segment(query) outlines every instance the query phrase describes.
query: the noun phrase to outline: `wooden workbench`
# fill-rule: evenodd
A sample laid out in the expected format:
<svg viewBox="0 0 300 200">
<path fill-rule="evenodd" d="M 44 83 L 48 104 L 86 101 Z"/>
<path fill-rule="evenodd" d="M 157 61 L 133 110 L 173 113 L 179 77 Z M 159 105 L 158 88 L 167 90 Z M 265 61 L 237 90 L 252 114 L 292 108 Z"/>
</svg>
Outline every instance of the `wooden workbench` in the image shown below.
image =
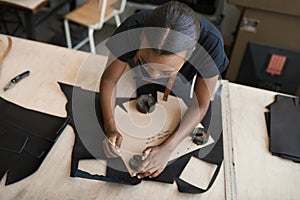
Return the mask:
<svg viewBox="0 0 300 200">
<path fill-rule="evenodd" d="M 236 191 L 237 199 L 299 199 L 300 195 L 299 185 L 300 183 L 300 164 L 271 155 L 269 151 L 269 140 L 267 132 L 267 128 L 264 115 L 265 107 L 274 101 L 274 97 L 277 93 L 260 89 L 229 83 L 229 108 L 231 121 L 230 126 L 232 134 L 233 148 L 233 156 L 235 168 L 236 186 Z"/>
<path fill-rule="evenodd" d="M 227 130 L 223 133 L 226 138 L 229 130 L 232 135 L 236 195 L 237 199 L 299 199 L 300 195 L 298 188 L 300 181 L 300 164 L 271 155 L 269 148 L 267 132 L 264 116 L 265 107 L 273 101 L 276 93 L 268 91 L 226 82 L 223 83 L 226 89 L 224 95 L 225 101 L 228 106 L 222 114 Z M 96 91 L 106 61 L 106 57 L 68 49 L 51 45 L 21 39 L 13 38 L 13 47 L 8 57 L 4 60 L 0 80 L 1 89 L 12 77 L 26 70 L 31 70 L 31 75 L 6 92 L 0 91 L 1 97 L 28 108 L 59 116 L 66 116 L 65 105 L 67 100 L 60 90 L 57 81 L 78 85 L 86 89 Z M 75 136 L 72 129 L 69 125 L 59 138 L 36 173 L 14 184 L 5 186 L 5 176 L 0 183 L 0 199 L 127 199 L 225 199 L 224 171 L 223 166 L 211 189 L 205 193 L 196 195 L 179 193 L 175 184 L 166 184 L 148 181 L 142 181 L 140 185 L 133 186 L 69 177 L 70 172 L 71 154 Z M 0 39 L 6 40 L 5 35 L 0 35 Z"/>
<path fill-rule="evenodd" d="M 0 5 L 4 5 L 8 7 L 21 9 L 32 13 L 35 13 L 39 11 L 39 9 L 48 4 L 48 0 L 0 0 Z"/>
<path fill-rule="evenodd" d="M 98 55 L 92 55 L 88 53 L 22 39 L 17 38 L 13 38 L 13 46 L 11 52 L 4 61 L 0 79 L 1 97 L 30 109 L 32 109 L 58 116 L 66 116 L 65 106 L 66 102 L 66 98 L 59 88 L 57 81 L 77 85 L 90 90 L 97 90 L 99 81 L 106 62 L 106 57 Z M 5 176 L 0 183 L 0 200 L 12 199 L 110 199 L 179 199 L 190 200 L 202 198 L 205 199 L 224 199 L 224 173 L 222 167 L 215 182 L 208 192 L 201 194 L 186 194 L 178 192 L 176 184 L 167 184 L 149 181 L 142 181 L 140 185 L 132 186 L 79 178 L 70 178 L 70 173 L 71 155 L 75 137 L 73 130 L 70 126 L 67 126 L 36 173 L 12 185 L 5 186 Z M 29 69 L 31 72 L 30 76 L 26 78 L 12 88 L 5 92 L 1 88 L 14 76 Z M 5 35 L 0 35 L 0 39 L 6 40 Z"/>
</svg>

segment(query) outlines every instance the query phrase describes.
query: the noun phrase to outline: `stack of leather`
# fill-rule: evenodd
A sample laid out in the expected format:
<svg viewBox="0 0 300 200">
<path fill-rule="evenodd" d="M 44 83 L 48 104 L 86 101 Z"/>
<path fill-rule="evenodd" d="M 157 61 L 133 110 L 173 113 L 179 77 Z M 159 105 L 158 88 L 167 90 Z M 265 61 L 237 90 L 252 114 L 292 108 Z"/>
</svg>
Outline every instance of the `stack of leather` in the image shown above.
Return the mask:
<svg viewBox="0 0 300 200">
<path fill-rule="evenodd" d="M 270 111 L 265 113 L 270 142 L 269 145 L 270 152 L 274 155 L 284 158 L 292 160 L 296 162 L 300 162 L 300 103 L 300 99 L 297 97 L 288 97 L 280 95 L 275 95 L 275 101 L 266 107 Z"/>
</svg>

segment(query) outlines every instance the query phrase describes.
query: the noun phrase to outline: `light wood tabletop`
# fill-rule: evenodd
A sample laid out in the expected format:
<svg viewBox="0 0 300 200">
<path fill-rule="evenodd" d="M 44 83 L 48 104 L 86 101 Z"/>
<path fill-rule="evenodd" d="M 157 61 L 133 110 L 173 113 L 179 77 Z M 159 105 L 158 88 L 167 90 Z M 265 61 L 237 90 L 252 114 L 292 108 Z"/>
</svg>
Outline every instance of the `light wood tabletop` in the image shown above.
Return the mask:
<svg viewBox="0 0 300 200">
<path fill-rule="evenodd" d="M 272 155 L 269 150 L 269 140 L 264 113 L 267 109 L 265 107 L 274 101 L 274 98 L 277 93 L 260 89 L 245 86 L 237 84 L 229 83 L 229 102 L 233 148 L 233 156 L 235 168 L 236 186 L 236 191 L 237 199 L 299 199 L 300 195 L 299 185 L 300 183 L 300 164 Z"/>
<path fill-rule="evenodd" d="M 62 117 L 66 116 L 65 103 L 66 105 L 66 98 L 59 88 L 58 81 L 70 84 L 77 85 L 89 90 L 97 91 L 100 78 L 105 66 L 107 57 L 99 55 L 92 55 L 88 53 L 51 45 L 13 37 L 13 45 L 11 51 L 4 61 L 0 79 L 1 97 L 24 107 L 35 110 Z M 168 184 L 150 181 L 145 181 L 135 186 L 130 186 L 126 185 L 86 179 L 69 177 L 70 173 L 71 155 L 75 137 L 73 129 L 68 125 L 54 145 L 38 170 L 32 175 L 16 183 L 5 186 L 5 176 L 0 183 L 0 199 L 68 199 L 153 199 L 197 199 L 201 198 L 206 199 L 225 199 L 224 186 L 224 176 L 223 167 L 220 171 L 218 176 L 210 190 L 202 194 L 188 194 L 178 192 L 176 184 Z M 26 70 L 30 70 L 31 74 L 11 89 L 3 92 L 2 88 L 12 77 Z M 0 39 L 6 44 L 7 40 L 5 35 L 0 35 Z"/>
<path fill-rule="evenodd" d="M 264 117 L 265 107 L 273 101 L 276 93 L 268 91 L 231 83 L 223 81 L 228 89 L 225 96 L 228 104 L 227 113 L 222 113 L 227 128 L 231 131 L 233 146 L 233 156 L 235 168 L 236 195 L 238 199 L 299 199 L 300 195 L 298 188 L 300 181 L 300 164 L 274 156 L 269 151 L 269 141 Z M 92 55 L 88 53 L 12 37 L 13 41 L 12 50 L 3 62 L 0 80 L 1 89 L 11 78 L 20 73 L 27 70 L 31 70 L 31 75 L 6 92 L 0 91 L 0 97 L 30 109 L 36 110 L 58 116 L 66 116 L 65 106 L 66 100 L 58 85 L 57 81 L 80 86 L 89 90 L 97 91 L 100 78 L 105 66 L 107 57 L 99 55 Z M 70 168 L 72 149 L 75 137 L 73 129 L 68 125 L 51 150 L 38 170 L 32 175 L 14 184 L 5 186 L 5 176 L 0 183 L 0 199 L 139 199 L 225 199 L 224 167 L 222 167 L 216 180 L 210 190 L 202 194 L 187 194 L 178 192 L 176 184 L 166 184 L 143 180 L 141 184 L 134 186 L 70 177 Z M 6 35 L 0 35 L 0 39 L 7 43 Z M 225 136 L 229 133 L 223 132 Z"/>
<path fill-rule="evenodd" d="M 35 13 L 39 11 L 40 9 L 41 8 L 48 4 L 48 0 L 0 0 L 0 6 L 3 5 L 9 7 L 16 8 L 30 12 L 34 14 Z"/>
</svg>

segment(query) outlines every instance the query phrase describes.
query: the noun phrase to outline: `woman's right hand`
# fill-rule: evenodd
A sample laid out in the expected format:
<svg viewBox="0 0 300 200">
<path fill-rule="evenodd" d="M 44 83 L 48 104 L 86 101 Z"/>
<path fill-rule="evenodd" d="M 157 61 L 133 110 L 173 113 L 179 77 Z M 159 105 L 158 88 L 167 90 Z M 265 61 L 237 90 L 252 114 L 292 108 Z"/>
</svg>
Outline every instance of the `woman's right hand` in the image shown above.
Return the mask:
<svg viewBox="0 0 300 200">
<path fill-rule="evenodd" d="M 108 158 L 112 158 L 119 157 L 120 155 L 120 148 L 122 141 L 122 135 L 116 130 L 112 130 L 114 131 L 108 131 L 104 134 L 106 134 L 106 136 L 103 141 L 103 149 L 105 154 Z"/>
</svg>

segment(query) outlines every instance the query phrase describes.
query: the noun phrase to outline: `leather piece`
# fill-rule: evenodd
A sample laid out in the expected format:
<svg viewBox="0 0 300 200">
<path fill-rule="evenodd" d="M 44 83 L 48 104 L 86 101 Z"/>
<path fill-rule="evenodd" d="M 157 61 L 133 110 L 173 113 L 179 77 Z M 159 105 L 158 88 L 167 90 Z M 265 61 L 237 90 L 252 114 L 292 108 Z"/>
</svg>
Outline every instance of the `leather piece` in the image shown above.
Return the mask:
<svg viewBox="0 0 300 200">
<path fill-rule="evenodd" d="M 78 128 L 76 123 L 72 120 L 74 116 L 72 106 L 76 105 L 79 106 L 84 107 L 84 105 L 90 106 L 89 102 L 83 102 L 94 99 L 94 104 L 97 115 L 97 119 L 101 126 L 103 126 L 100 105 L 99 94 L 91 91 L 87 91 L 75 86 L 60 83 L 61 88 L 68 100 L 66 107 L 69 116 L 71 116 L 71 125 L 73 126 L 76 136 L 72 154 L 71 177 L 78 177 L 106 181 L 115 182 L 132 185 L 139 184 L 142 180 L 130 176 L 121 158 L 110 159 L 106 159 L 102 150 L 102 148 L 99 148 L 98 158 L 107 160 L 107 172 L 106 177 L 99 175 L 92 175 L 87 172 L 82 171 L 78 169 L 78 162 L 82 159 L 91 159 L 95 158 L 85 146 L 78 133 Z M 210 131 L 215 132 L 212 136 L 217 140 L 216 144 L 212 144 L 208 146 L 185 155 L 171 162 L 159 176 L 153 179 L 145 178 L 143 180 L 163 182 L 172 184 L 176 180 L 179 192 L 196 193 L 201 193 L 207 191 L 209 188 L 205 189 L 197 188 L 184 182 L 184 181 L 178 179 L 185 166 L 188 162 L 191 156 L 197 157 L 207 162 L 217 164 L 219 169 L 223 160 L 223 144 L 220 124 L 222 124 L 221 117 L 220 115 L 217 119 L 218 121 L 216 126 L 211 126 Z M 210 123 L 210 119 L 215 114 L 210 112 L 213 108 L 210 107 L 209 111 L 203 121 L 203 125 L 208 127 Z M 80 114 L 86 118 L 90 118 L 88 111 L 90 108 L 86 109 L 79 109 L 81 110 Z M 128 98 L 116 99 L 117 106 L 129 100 Z M 218 103 L 217 109 L 220 113 L 220 95 L 214 100 Z M 210 187 L 213 183 L 218 174 L 219 170 L 216 171 L 210 183 Z M 102 142 L 99 138 L 103 139 L 104 135 L 100 136 L 98 135 L 97 141 L 99 147 Z M 80 101 L 80 104 L 74 103 L 74 101 Z M 86 95 L 91 97 L 82 97 Z M 75 96 L 74 93 L 78 93 Z"/>
<path fill-rule="evenodd" d="M 300 131 L 299 133 L 300 127 L 299 119 L 300 117 L 300 107 L 299 98 L 287 97 L 276 94 L 274 102 L 266 107 L 270 111 L 265 113 L 267 128 L 268 126 L 268 131 L 270 142 L 270 152 L 274 155 L 278 156 L 298 162 L 300 161 Z"/>
<path fill-rule="evenodd" d="M 0 172 L 0 179 L 7 173 L 6 185 L 14 183 L 25 178 L 35 172 L 39 167 L 45 157 L 68 122 L 68 118 L 63 118 L 50 115 L 24 108 L 1 98 L 0 99 L 0 108 L 1 112 L 0 117 Z"/>
<path fill-rule="evenodd" d="M 28 137 L 25 135 L 20 134 L 16 132 L 10 132 L 9 130 L 13 129 L 12 128 L 9 124 L 0 121 L 1 126 L 0 127 L 0 150 L 4 150 L 9 151 L 16 153 L 21 153 L 25 146 L 28 141 Z M 14 141 L 12 142 L 7 142 L 9 141 Z"/>
</svg>

